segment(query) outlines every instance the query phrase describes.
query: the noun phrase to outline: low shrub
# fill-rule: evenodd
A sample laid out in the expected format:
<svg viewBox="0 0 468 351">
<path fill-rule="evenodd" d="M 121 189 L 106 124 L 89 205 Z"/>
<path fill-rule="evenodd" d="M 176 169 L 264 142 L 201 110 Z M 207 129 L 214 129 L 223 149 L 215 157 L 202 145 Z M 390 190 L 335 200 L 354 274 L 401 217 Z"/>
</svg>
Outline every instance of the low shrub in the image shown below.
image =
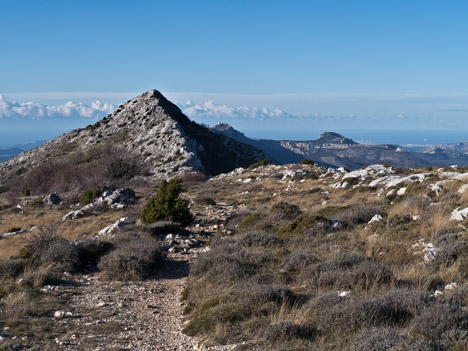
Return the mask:
<svg viewBox="0 0 468 351">
<path fill-rule="evenodd" d="M 236 228 L 236 233 L 241 233 L 246 231 L 263 230 L 269 230 L 271 231 L 273 227 L 272 224 L 265 221 L 266 218 L 266 214 L 259 212 L 255 212 L 243 218 Z"/>
<path fill-rule="evenodd" d="M 61 223 L 55 223 L 51 222 L 44 225 L 38 226 L 37 232 L 31 235 L 25 239 L 26 244 L 25 249 L 32 256 L 36 255 L 41 256 L 53 243 L 59 239 L 62 233 L 61 227 Z"/>
<path fill-rule="evenodd" d="M 159 221 L 148 225 L 143 229 L 146 230 L 154 236 L 171 234 L 175 233 L 184 234 L 187 232 L 183 229 L 179 223 L 175 223 L 170 221 Z"/>
<path fill-rule="evenodd" d="M 316 311 L 318 328 L 322 333 L 349 332 L 355 332 L 362 328 L 380 326 L 386 326 L 391 325 L 393 309 L 377 300 L 365 300 L 355 297 L 348 297 L 341 300 L 328 308 L 322 309 Z"/>
<path fill-rule="evenodd" d="M 310 338 L 315 337 L 316 331 L 301 325 L 296 324 L 292 322 L 283 321 L 278 323 L 269 325 L 266 329 L 264 333 L 265 339 L 274 342 L 283 341 L 287 341 L 296 338 Z"/>
<path fill-rule="evenodd" d="M 113 247 L 112 243 L 95 239 L 82 239 L 77 242 L 76 246 L 78 250 L 79 261 L 81 268 L 85 268 L 87 266 L 96 266 L 100 258 L 109 252 Z"/>
<path fill-rule="evenodd" d="M 441 304 L 434 304 L 426 308 L 417 316 L 412 321 L 410 327 L 414 333 L 421 335 L 429 339 L 436 341 L 440 340 L 443 334 L 451 330 L 457 330 L 464 331 L 468 330 L 468 313 L 457 307 L 450 307 L 449 305 Z"/>
<path fill-rule="evenodd" d="M 15 278 L 19 276 L 23 270 L 24 269 L 24 265 L 18 260 L 14 259 L 3 259 L 5 260 L 0 260 L 0 279 L 3 278 Z"/>
<path fill-rule="evenodd" d="M 276 246 L 279 242 L 278 238 L 275 235 L 260 231 L 252 231 L 254 232 L 249 232 L 245 234 L 239 239 L 240 243 L 244 246 L 251 247 L 264 247 L 264 248 Z"/>
<path fill-rule="evenodd" d="M 392 290 L 385 292 L 382 296 L 377 297 L 377 301 L 388 306 L 393 310 L 391 318 L 393 325 L 402 325 L 411 320 L 416 315 L 436 302 L 435 298 L 430 296 L 428 292 L 413 290 L 404 290 Z"/>
<path fill-rule="evenodd" d="M 405 335 L 401 334 L 390 328 L 386 327 L 377 328 L 365 329 L 360 332 L 350 346 L 350 350 L 357 351 L 371 351 L 394 350 L 430 351 L 442 351 L 442 349 L 437 345 L 425 340 L 412 339 Z"/>
<path fill-rule="evenodd" d="M 206 181 L 207 177 L 204 173 L 200 172 L 191 172 L 187 173 L 183 173 L 182 180 L 184 187 L 190 188 L 192 186 L 198 185 Z"/>
<path fill-rule="evenodd" d="M 273 205 L 269 212 L 269 216 L 276 225 L 280 224 L 285 221 L 291 221 L 298 217 L 302 213 L 298 206 L 283 201 Z"/>
<path fill-rule="evenodd" d="M 332 287 L 340 289 L 362 289 L 367 290 L 380 285 L 390 283 L 392 276 L 391 271 L 381 264 L 365 258 L 358 254 L 352 254 L 344 253 L 319 263 L 315 266 L 311 267 L 309 271 L 311 275 L 311 285 L 318 287 Z"/>
<path fill-rule="evenodd" d="M 102 278 L 110 280 L 138 280 L 146 278 L 162 265 L 163 259 L 160 241 L 148 236 L 135 233 L 121 233 L 114 239 L 115 249 L 101 258 L 98 264 L 98 268 L 102 270 Z"/>
<path fill-rule="evenodd" d="M 132 178 L 141 173 L 141 164 L 138 159 L 133 158 L 128 155 L 121 156 L 116 156 L 107 163 L 104 168 L 104 176 L 111 180 L 116 179 L 116 180 L 123 179 L 127 180 Z"/>
<path fill-rule="evenodd" d="M 51 264 L 57 267 L 63 271 L 71 272 L 77 269 L 79 265 L 79 255 L 77 247 L 75 245 L 64 239 L 57 239 L 49 245 L 49 247 L 42 252 L 40 256 L 42 263 L 47 264 Z"/>
<path fill-rule="evenodd" d="M 384 215 L 380 207 L 372 206 L 366 206 L 359 205 L 346 208 L 341 211 L 336 212 L 328 218 L 333 220 L 338 221 L 348 226 L 351 226 L 359 224 L 367 223 L 377 214 Z"/>
<path fill-rule="evenodd" d="M 214 239 L 211 244 L 211 250 L 200 254 L 197 259 L 191 270 L 191 274 L 197 276 L 204 274 L 206 278 L 211 280 L 219 284 L 223 282 L 235 280 L 251 276 L 255 273 L 263 259 L 262 255 L 248 252 L 236 242 L 223 239 Z"/>
<path fill-rule="evenodd" d="M 308 252 L 304 252 L 298 251 L 300 252 L 294 252 L 290 254 L 286 257 L 284 261 L 284 265 L 282 271 L 290 273 L 302 273 L 308 268 L 318 263 L 319 259 L 312 254 Z"/>
<path fill-rule="evenodd" d="M 220 295 L 209 298 L 202 302 L 197 308 L 191 317 L 190 321 L 184 329 L 184 333 L 190 336 L 195 336 L 203 333 L 214 332 L 219 326 L 232 327 L 229 331 L 232 335 L 241 331 L 237 330 L 232 330 L 233 323 L 246 319 L 253 313 L 242 301 L 236 294 L 228 293 L 229 294 Z"/>
<path fill-rule="evenodd" d="M 242 296 L 244 303 L 248 304 L 251 308 L 255 308 L 270 302 L 281 305 L 287 302 L 288 304 L 292 305 L 296 299 L 296 297 L 291 290 L 287 289 L 275 284 L 265 283 L 259 283 L 252 281 L 243 283 L 236 285 L 236 290 L 240 291 L 240 295 Z"/>
<path fill-rule="evenodd" d="M 318 234 L 319 235 L 325 233 L 330 230 L 331 226 L 333 223 L 332 221 L 320 215 L 301 214 L 288 224 L 279 228 L 276 233 L 278 238 L 286 238 L 294 236 L 303 235 L 310 235 L 314 236 Z"/>
<path fill-rule="evenodd" d="M 193 198 L 193 202 L 205 205 L 214 205 L 215 203 L 213 197 L 207 194 L 203 193 L 204 194 L 197 195 L 197 196 Z"/>
</svg>

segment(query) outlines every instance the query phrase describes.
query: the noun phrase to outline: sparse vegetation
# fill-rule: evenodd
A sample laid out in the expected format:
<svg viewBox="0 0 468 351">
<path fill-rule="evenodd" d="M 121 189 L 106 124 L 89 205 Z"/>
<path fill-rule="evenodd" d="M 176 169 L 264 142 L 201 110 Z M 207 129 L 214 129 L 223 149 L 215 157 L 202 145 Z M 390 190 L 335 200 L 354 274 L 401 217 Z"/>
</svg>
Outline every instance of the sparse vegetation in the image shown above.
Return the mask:
<svg viewBox="0 0 468 351">
<path fill-rule="evenodd" d="M 326 197 L 327 204 L 321 204 L 325 196 L 319 191 L 311 192 L 309 200 L 302 200 L 301 194 L 288 193 L 281 196 L 289 202 L 256 201 L 252 184 L 242 201 L 258 208 L 255 212 L 237 214 L 227 221 L 226 229 L 231 233 L 220 233 L 211 243 L 211 250 L 199 255 L 192 271 L 192 277 L 184 296 L 190 321 L 185 331 L 191 335 L 205 335 L 222 344 L 258 340 L 260 349 L 283 350 L 381 350 L 385 349 L 420 350 L 463 350 L 467 344 L 466 308 L 468 300 L 460 297 L 466 289 L 466 278 L 461 278 L 460 271 L 466 272 L 466 232 L 448 221 L 451 211 L 459 205 L 459 197 L 450 195 L 450 190 L 442 196 L 432 198 L 418 182 L 407 194 L 386 199 L 372 196 L 378 189 L 368 189 L 362 193 L 349 190 L 332 190 Z M 417 252 L 418 242 L 430 242 L 437 250 L 436 258 L 424 261 L 424 252 Z M 328 180 L 308 178 L 302 189 L 310 189 L 310 184 L 319 184 Z M 361 186 L 358 178 L 344 178 L 339 181 Z M 450 293 L 443 287 L 454 281 L 458 284 Z M 277 192 L 278 185 L 265 184 L 268 192 Z M 245 177 L 256 175 L 246 172 Z M 302 206 L 293 205 L 292 199 Z M 238 195 L 242 190 L 232 190 Z"/>
</svg>

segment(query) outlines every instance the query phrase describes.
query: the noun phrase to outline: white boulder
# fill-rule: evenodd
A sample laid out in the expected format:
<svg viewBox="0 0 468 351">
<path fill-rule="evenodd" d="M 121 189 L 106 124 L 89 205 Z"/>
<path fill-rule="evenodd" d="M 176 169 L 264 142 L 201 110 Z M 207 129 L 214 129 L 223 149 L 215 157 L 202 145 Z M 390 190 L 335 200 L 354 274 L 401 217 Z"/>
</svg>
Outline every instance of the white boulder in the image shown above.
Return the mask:
<svg viewBox="0 0 468 351">
<path fill-rule="evenodd" d="M 99 230 L 98 236 L 110 235 L 112 233 L 116 230 L 119 229 L 123 228 L 127 219 L 128 218 L 125 217 L 121 218 L 114 223 L 104 228 L 100 231 Z"/>
<path fill-rule="evenodd" d="M 468 207 L 464 209 L 460 210 L 459 211 L 460 206 L 453 211 L 452 212 L 450 219 L 451 220 L 462 221 L 468 218 Z"/>
</svg>

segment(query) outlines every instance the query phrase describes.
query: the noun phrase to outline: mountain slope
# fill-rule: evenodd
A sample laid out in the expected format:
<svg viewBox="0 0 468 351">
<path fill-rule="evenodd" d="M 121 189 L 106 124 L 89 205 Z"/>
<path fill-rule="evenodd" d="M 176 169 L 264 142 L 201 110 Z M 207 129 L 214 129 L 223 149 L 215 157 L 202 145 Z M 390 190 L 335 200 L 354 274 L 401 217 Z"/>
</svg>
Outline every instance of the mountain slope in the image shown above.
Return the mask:
<svg viewBox="0 0 468 351">
<path fill-rule="evenodd" d="M 258 140 L 249 138 L 229 125 L 224 123 L 219 123 L 209 129 L 212 131 L 224 135 L 241 142 L 247 144 L 254 146 L 259 149 L 263 151 L 270 156 L 282 164 L 291 163 L 295 163 L 300 161 L 305 158 L 282 146 L 280 142 L 275 140 L 262 139 Z"/>
<path fill-rule="evenodd" d="M 134 158 L 140 158 L 145 167 L 147 175 L 164 178 L 168 173 L 175 174 L 191 171 L 203 171 L 211 175 L 215 175 L 232 170 L 237 167 L 246 166 L 261 159 L 270 158 L 257 148 L 242 143 L 225 136 L 211 132 L 206 128 L 191 121 L 172 103 L 155 89 L 138 96 L 122 105 L 113 113 L 93 125 L 64 134 L 35 149 L 28 151 L 0 164 L 0 176 L 5 177 L 7 173 L 23 168 L 30 169 L 47 162 L 69 160 L 79 158 L 82 162 L 97 161 L 114 149 L 120 154 L 127 154 Z"/>
</svg>

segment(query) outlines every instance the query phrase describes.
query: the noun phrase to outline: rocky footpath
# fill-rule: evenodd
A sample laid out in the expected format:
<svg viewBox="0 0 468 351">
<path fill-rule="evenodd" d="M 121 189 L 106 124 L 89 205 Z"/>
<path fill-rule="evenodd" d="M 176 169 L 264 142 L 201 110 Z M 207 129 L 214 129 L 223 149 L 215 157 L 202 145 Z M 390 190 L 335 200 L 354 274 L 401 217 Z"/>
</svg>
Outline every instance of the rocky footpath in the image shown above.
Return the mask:
<svg viewBox="0 0 468 351">
<path fill-rule="evenodd" d="M 167 234 L 163 240 L 168 252 L 163 269 L 147 280 L 135 282 L 112 282 L 100 281 L 97 273 L 77 276 L 67 275 L 63 278 L 68 284 L 56 286 L 45 286 L 44 292 L 55 295 L 60 298 L 68 300 L 67 307 L 54 313 L 53 317 L 61 328 L 69 332 L 54 340 L 57 350 L 182 350 L 229 350 L 236 346 L 205 346 L 203 340 L 186 336 L 182 331 L 185 323 L 183 312 L 184 304 L 180 300 L 190 272 L 190 265 L 200 251 L 207 250 L 206 243 L 214 232 L 222 230 L 227 219 L 238 208 L 220 203 L 214 205 L 204 206 L 195 213 L 196 220 L 189 229 L 190 235 Z"/>
</svg>

